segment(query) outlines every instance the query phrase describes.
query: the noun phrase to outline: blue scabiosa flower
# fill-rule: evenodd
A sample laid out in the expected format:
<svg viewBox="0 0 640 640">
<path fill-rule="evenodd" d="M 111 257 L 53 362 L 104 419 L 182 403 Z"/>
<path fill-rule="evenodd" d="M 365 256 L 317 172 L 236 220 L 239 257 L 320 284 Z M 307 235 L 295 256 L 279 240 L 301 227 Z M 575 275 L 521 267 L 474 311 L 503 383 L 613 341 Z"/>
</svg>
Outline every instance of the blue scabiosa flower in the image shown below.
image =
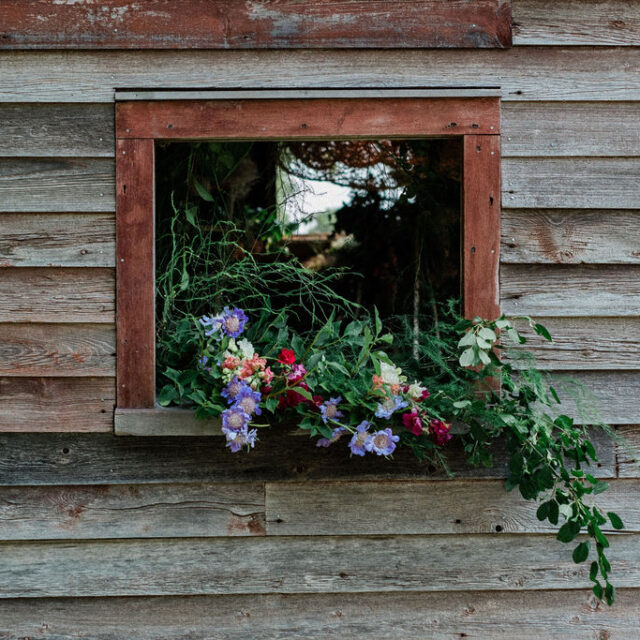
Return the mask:
<svg viewBox="0 0 640 640">
<path fill-rule="evenodd" d="M 316 446 L 319 447 L 327 447 L 341 438 L 342 434 L 343 435 L 349 432 L 345 427 L 336 427 L 332 433 L 331 438 L 321 438 L 317 441 Z"/>
<path fill-rule="evenodd" d="M 234 376 L 224 389 L 221 392 L 222 397 L 226 398 L 228 404 L 232 404 L 235 402 L 238 395 L 244 388 L 248 388 L 248 384 L 244 381 L 237 378 L 237 376 Z"/>
<path fill-rule="evenodd" d="M 342 412 L 337 409 L 338 404 L 342 401 L 341 395 L 335 398 L 331 398 L 320 405 L 321 416 L 324 423 L 327 424 L 329 420 L 334 420 L 343 416 Z"/>
<path fill-rule="evenodd" d="M 236 431 L 239 431 L 246 428 L 251 417 L 250 415 L 246 413 L 242 407 L 236 406 L 232 406 L 232 407 L 222 412 L 222 424 L 223 430 L 228 429 Z"/>
<path fill-rule="evenodd" d="M 350 450 L 353 455 L 364 456 L 367 450 L 366 448 L 366 444 L 371 437 L 369 431 L 370 423 L 367 421 L 363 421 L 357 426 L 356 431 L 352 437 L 348 445 Z"/>
<path fill-rule="evenodd" d="M 207 328 L 205 335 L 209 337 L 220 331 L 222 324 L 222 316 L 203 316 L 199 319 L 199 323 L 203 326 Z"/>
<path fill-rule="evenodd" d="M 386 428 L 386 429 L 378 431 L 371 435 L 364 445 L 366 450 L 370 452 L 374 452 L 379 456 L 383 455 L 386 456 L 391 454 L 396 449 L 396 443 L 400 440 L 399 436 L 393 434 L 390 428 Z"/>
<path fill-rule="evenodd" d="M 233 453 L 240 451 L 243 447 L 247 447 L 249 449 L 253 448 L 257 439 L 257 430 L 255 429 L 249 430 L 246 426 L 239 430 L 229 429 L 222 428 L 227 440 L 227 445 Z"/>
<path fill-rule="evenodd" d="M 395 395 L 388 398 L 382 403 L 378 404 L 375 414 L 376 417 L 380 418 L 389 419 L 394 412 L 408 406 L 408 402 L 403 400 L 400 396 Z"/>
<path fill-rule="evenodd" d="M 254 414 L 259 415 L 262 413 L 259 403 L 261 399 L 261 392 L 254 390 L 249 386 L 245 384 L 238 392 L 235 397 L 234 407 L 240 407 L 250 416 Z"/>
<path fill-rule="evenodd" d="M 236 308 L 232 310 L 228 307 L 225 307 L 221 317 L 221 329 L 224 334 L 232 338 L 237 338 L 243 331 L 248 318 L 242 309 Z"/>
<path fill-rule="evenodd" d="M 209 356 L 203 355 L 198 359 L 198 363 L 201 368 L 206 371 L 211 372 L 212 368 L 209 366 L 207 366 L 209 360 Z"/>
</svg>

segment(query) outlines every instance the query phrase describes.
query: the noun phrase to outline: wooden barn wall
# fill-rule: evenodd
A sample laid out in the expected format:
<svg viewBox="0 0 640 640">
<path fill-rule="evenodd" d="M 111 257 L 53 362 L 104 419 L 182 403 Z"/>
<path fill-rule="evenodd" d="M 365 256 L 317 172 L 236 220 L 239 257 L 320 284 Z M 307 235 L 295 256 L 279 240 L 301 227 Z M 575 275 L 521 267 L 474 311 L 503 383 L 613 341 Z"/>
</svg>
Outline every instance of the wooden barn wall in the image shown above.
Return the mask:
<svg viewBox="0 0 640 640">
<path fill-rule="evenodd" d="M 0 471 L 0 638 L 117 639 L 217 638 L 400 640 L 409 637 L 499 639 L 629 639 L 640 627 L 640 475 L 627 450 L 600 437 L 598 475 L 609 479 L 612 488 L 601 500 L 626 519 L 627 533 L 616 535 L 611 555 L 619 596 L 614 609 L 597 605 L 589 594 L 586 567 L 573 565 L 569 552 L 518 497 L 503 491 L 504 460 L 499 455 L 494 468 L 470 473 L 454 454 L 455 480 L 446 480 L 402 456 L 391 466 L 316 449 L 304 439 L 273 434 L 248 458 L 233 457 L 211 439 L 117 438 L 111 435 L 114 398 L 114 87 L 362 86 L 500 84 L 503 90 L 503 229 L 501 283 L 503 309 L 512 314 L 531 313 L 549 326 L 558 344 L 535 349 L 544 367 L 583 380 L 600 399 L 601 415 L 640 449 L 640 329 L 640 8 L 627 0 L 513 0 L 515 46 L 512 50 L 224 51 L 0 52 L 0 427 Z"/>
</svg>

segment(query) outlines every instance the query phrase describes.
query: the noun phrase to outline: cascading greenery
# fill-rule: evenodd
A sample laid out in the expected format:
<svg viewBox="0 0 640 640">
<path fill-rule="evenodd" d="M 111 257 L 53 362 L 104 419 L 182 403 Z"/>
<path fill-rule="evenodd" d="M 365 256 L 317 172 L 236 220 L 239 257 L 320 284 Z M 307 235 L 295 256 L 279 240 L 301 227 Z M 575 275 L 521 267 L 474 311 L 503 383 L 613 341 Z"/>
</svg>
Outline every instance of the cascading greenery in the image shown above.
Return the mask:
<svg viewBox="0 0 640 640">
<path fill-rule="evenodd" d="M 497 354 L 507 351 L 498 336 L 519 346 L 526 340 L 507 318 L 471 321 L 457 317 L 455 304 L 441 305 L 435 324 L 421 321 L 417 332 L 414 314 L 382 319 L 334 292 L 332 285 L 342 272 L 333 270 L 311 271 L 283 250 L 268 251 L 268 240 L 281 230 L 271 210 L 245 211 L 254 226 L 250 239 L 245 226 L 201 215 L 198 205 L 181 200 L 159 228 L 157 271 L 157 354 L 160 403 L 193 408 L 198 417 L 222 416 L 228 446 L 234 451 L 253 448 L 259 429 L 293 421 L 324 446 L 347 446 L 353 456 L 376 455 L 389 458 L 398 446 L 408 447 L 420 459 L 447 468 L 448 440 L 459 440 L 470 465 L 493 465 L 495 450 L 506 451 L 508 462 L 507 490 L 518 489 L 524 499 L 538 501 L 537 518 L 559 527 L 557 538 L 566 543 L 577 541 L 572 558 L 578 564 L 592 558 L 589 573 L 595 595 L 611 605 L 615 596 L 606 552 L 610 544 L 603 527 L 624 528 L 618 514 L 602 512 L 591 500 L 608 486 L 589 472 L 589 465 L 598 459 L 587 429 L 557 410 L 561 400 L 544 373 L 523 358 L 519 349 L 500 359 Z M 529 318 L 521 318 L 541 339 L 552 340 L 546 329 Z M 207 203 L 211 196 L 201 184 L 197 191 Z"/>
</svg>

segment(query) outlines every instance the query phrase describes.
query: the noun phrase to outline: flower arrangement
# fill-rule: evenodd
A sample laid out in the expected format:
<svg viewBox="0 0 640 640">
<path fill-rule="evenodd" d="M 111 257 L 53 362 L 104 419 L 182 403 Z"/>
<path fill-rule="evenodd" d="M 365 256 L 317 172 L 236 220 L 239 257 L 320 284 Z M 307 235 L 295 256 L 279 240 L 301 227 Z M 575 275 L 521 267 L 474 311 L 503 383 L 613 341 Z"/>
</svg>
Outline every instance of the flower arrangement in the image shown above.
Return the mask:
<svg viewBox="0 0 640 640">
<path fill-rule="evenodd" d="M 390 357 L 394 337 L 385 331 L 377 312 L 372 320 L 354 320 L 345 326 L 331 318 L 314 334 L 305 339 L 290 329 L 285 312 L 272 317 L 265 312 L 253 323 L 243 309 L 227 307 L 221 312 L 187 324 L 191 344 L 198 344 L 198 355 L 191 368 L 181 371 L 169 369 L 164 373 L 172 382 L 162 388 L 158 401 L 165 406 L 172 403 L 195 407 L 197 417 L 220 416 L 227 447 L 234 453 L 255 448 L 260 430 L 283 420 L 292 421 L 315 438 L 318 447 L 346 446 L 353 457 L 374 456 L 391 459 L 398 446 L 409 446 L 417 456 L 446 465 L 446 446 L 453 437 L 452 424 L 458 424 L 458 436 L 472 464 L 492 464 L 490 446 L 499 440 L 506 444 L 509 460 L 508 490 L 518 487 L 524 499 L 543 499 L 537 511 L 538 518 L 556 524 L 564 517 L 557 539 L 570 543 L 585 529 L 595 544 L 596 556 L 589 571 L 595 595 L 612 604 L 615 592 L 609 580 L 608 541 L 601 527 L 608 521 L 617 530 L 624 526 L 616 513 L 603 513 L 584 498 L 607 489 L 607 485 L 581 468 L 598 458 L 586 431 L 566 415 L 555 416 L 551 409 L 560 402 L 555 389 L 545 384 L 538 370 L 516 370 L 498 359 L 500 332 L 519 345 L 525 339 L 504 316 L 492 322 L 460 320 L 455 327 L 458 374 L 454 384 L 432 389 L 419 380 L 411 381 Z M 574 562 L 584 562 L 592 551 L 590 541 L 581 541 L 573 551 Z M 537 334 L 551 341 L 548 330 L 526 317 Z M 495 389 L 496 379 L 502 384 L 500 393 Z"/>
</svg>

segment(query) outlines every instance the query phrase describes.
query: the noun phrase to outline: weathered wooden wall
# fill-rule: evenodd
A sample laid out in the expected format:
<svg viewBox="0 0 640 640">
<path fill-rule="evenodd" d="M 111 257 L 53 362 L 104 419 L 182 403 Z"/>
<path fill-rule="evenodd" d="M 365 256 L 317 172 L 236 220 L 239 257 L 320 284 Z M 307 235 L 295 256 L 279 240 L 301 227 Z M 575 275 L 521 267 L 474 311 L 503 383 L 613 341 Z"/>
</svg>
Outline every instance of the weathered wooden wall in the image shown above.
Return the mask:
<svg viewBox="0 0 640 640">
<path fill-rule="evenodd" d="M 0 440 L 0 636 L 4 638 L 128 638 L 403 639 L 408 637 L 507 639 L 631 639 L 640 627 L 640 473 L 626 451 L 602 439 L 597 473 L 613 486 L 602 498 L 626 519 L 629 532 L 615 537 L 612 554 L 620 601 L 612 610 L 596 605 L 588 592 L 585 568 L 573 565 L 568 551 L 535 518 L 531 507 L 503 491 L 504 461 L 473 476 L 454 459 L 458 480 L 447 481 L 402 456 L 391 466 L 316 449 L 304 439 L 273 435 L 250 457 L 230 456 L 217 439 L 117 438 L 111 435 L 114 394 L 114 144 L 113 99 L 115 87 L 175 87 L 501 85 L 503 90 L 503 181 L 502 305 L 509 313 L 530 313 L 545 320 L 559 344 L 535 349 L 545 367 L 583 379 L 600 398 L 602 416 L 640 447 L 640 326 L 640 9 L 626 0 L 513 0 L 515 48 L 507 50 L 74 51 L 7 51 L 0 54 L 0 427 Z"/>
</svg>

